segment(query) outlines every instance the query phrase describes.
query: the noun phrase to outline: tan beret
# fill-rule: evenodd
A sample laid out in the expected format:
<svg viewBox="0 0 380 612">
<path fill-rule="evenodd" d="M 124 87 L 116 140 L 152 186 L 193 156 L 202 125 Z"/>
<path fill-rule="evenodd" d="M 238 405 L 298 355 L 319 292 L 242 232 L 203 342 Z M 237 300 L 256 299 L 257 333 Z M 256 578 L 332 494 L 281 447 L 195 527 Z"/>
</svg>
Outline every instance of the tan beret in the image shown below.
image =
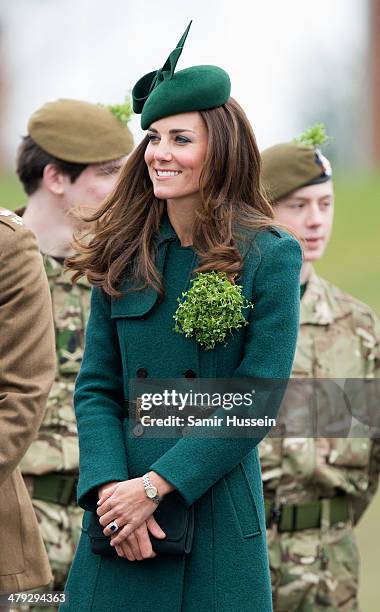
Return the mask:
<svg viewBox="0 0 380 612">
<path fill-rule="evenodd" d="M 317 148 L 301 144 L 291 143 L 281 143 L 266 149 L 261 153 L 263 174 L 262 174 L 264 186 L 270 199 L 274 202 L 284 197 L 295 190 L 308 185 L 328 181 L 331 177 L 331 167 L 328 161 Z"/>
<path fill-rule="evenodd" d="M 133 137 L 128 127 L 115 117 L 109 109 L 103 106 L 82 101 L 69 99 L 60 99 L 56 101 L 46 103 L 31 116 L 28 123 L 28 133 L 35 142 L 50 155 L 67 162 L 88 164 L 114 160 L 126 155 L 133 149 Z"/>
</svg>

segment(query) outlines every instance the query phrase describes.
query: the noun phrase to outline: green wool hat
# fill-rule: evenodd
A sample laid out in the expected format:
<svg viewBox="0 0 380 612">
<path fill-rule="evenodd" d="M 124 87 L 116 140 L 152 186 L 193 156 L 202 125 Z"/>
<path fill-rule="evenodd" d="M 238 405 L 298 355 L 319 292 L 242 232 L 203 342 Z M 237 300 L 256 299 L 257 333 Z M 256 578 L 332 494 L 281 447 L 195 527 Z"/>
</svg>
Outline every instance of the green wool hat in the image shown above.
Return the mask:
<svg viewBox="0 0 380 612">
<path fill-rule="evenodd" d="M 223 69 L 212 65 L 204 65 L 194 66 L 174 73 L 176 65 L 180 56 L 192 22 L 190 22 L 177 46 L 170 54 L 163 67 L 145 75 L 136 83 L 132 91 L 133 111 L 137 114 L 141 114 L 141 127 L 145 130 L 155 121 L 164 117 L 180 113 L 205 110 L 221 106 L 227 101 L 230 95 L 231 85 L 229 76 Z"/>
<path fill-rule="evenodd" d="M 72 99 L 59 99 L 59 100 L 46 103 L 31 116 L 28 123 L 28 135 L 44 150 L 52 156 L 67 162 L 89 164 L 110 161 L 124 156 L 131 152 L 134 146 L 133 137 L 125 122 L 117 118 L 119 106 L 115 107 L 115 114 L 113 108 Z"/>
<path fill-rule="evenodd" d="M 331 166 L 328 160 L 320 151 L 318 147 L 328 140 L 322 124 L 315 126 L 307 130 L 296 140 L 290 143 L 281 143 L 268 148 L 261 153 L 262 163 L 262 176 L 264 186 L 270 199 L 275 202 L 288 195 L 299 188 L 314 184 L 325 182 L 331 179 L 332 175 Z"/>
</svg>

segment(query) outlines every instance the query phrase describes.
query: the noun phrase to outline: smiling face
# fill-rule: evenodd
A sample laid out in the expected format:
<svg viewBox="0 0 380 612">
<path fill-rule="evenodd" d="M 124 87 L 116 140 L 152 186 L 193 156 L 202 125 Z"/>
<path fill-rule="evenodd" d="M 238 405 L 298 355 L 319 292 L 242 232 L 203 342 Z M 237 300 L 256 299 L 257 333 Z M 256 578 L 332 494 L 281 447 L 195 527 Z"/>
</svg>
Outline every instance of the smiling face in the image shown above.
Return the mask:
<svg viewBox="0 0 380 612">
<path fill-rule="evenodd" d="M 199 112 L 190 112 L 166 117 L 153 123 L 148 130 L 149 142 L 145 152 L 145 160 L 153 186 L 155 196 L 160 199 L 169 200 L 177 200 L 196 197 L 199 192 L 199 182 L 207 151 L 208 136 L 206 127 Z"/>
<path fill-rule="evenodd" d="M 279 222 L 288 226 L 297 232 L 299 236 L 304 239 L 304 258 L 305 262 L 310 262 L 317 261 L 323 254 L 327 245 L 331 232 L 333 220 L 333 208 L 334 198 L 333 185 L 331 180 L 324 183 L 314 185 L 310 185 L 296 190 L 289 195 L 278 201 L 274 206 L 275 219 Z"/>
</svg>

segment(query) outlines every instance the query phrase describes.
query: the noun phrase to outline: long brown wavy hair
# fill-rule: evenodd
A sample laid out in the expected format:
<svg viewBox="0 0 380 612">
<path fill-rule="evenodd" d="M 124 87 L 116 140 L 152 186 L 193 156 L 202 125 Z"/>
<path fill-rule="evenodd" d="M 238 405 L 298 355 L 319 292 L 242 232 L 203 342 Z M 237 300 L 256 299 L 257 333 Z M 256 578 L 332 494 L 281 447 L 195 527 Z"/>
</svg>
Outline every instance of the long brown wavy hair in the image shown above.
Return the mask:
<svg viewBox="0 0 380 612">
<path fill-rule="evenodd" d="M 200 266 L 193 272 L 225 271 L 232 280 L 239 275 L 243 266 L 243 260 L 236 243 L 244 234 L 244 228 L 258 230 L 275 226 L 273 210 L 267 199 L 261 183 L 261 159 L 252 128 L 243 110 L 232 97 L 223 106 L 200 112 L 208 131 L 208 146 L 204 165 L 200 178 L 200 205 L 197 210 L 193 232 L 193 247 L 199 256 Z M 101 287 L 110 296 L 121 297 L 120 284 L 127 271 L 131 275 L 137 290 L 152 286 L 163 296 L 164 292 L 162 279 L 155 265 L 155 239 L 159 233 L 160 223 L 166 209 L 166 202 L 155 197 L 143 154 L 149 141 L 146 136 L 130 156 L 122 170 L 116 187 L 96 213 L 85 219 L 96 223 L 92 227 L 90 236 L 74 242 L 78 254 L 67 260 L 67 267 L 75 271 L 73 281 L 85 274 L 92 285 Z"/>
</svg>

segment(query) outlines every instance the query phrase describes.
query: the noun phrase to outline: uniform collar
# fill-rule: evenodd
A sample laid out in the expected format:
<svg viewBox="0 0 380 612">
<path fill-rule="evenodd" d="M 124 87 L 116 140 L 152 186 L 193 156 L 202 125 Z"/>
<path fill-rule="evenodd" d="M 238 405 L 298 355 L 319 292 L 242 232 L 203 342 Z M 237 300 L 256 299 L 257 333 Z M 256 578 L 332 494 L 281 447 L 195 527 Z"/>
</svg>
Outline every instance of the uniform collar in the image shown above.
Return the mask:
<svg viewBox="0 0 380 612">
<path fill-rule="evenodd" d="M 71 280 L 74 273 L 73 271 L 65 270 L 64 264 L 60 261 L 52 256 L 46 254 L 42 254 L 44 263 L 45 270 L 47 275 L 48 279 L 55 279 L 55 282 L 65 284 L 71 284 Z M 78 285 L 90 288 L 90 284 L 85 276 L 84 276 L 77 280 Z"/>
<path fill-rule="evenodd" d="M 63 264 L 58 260 L 52 256 L 48 255 L 49 254 L 42 253 L 45 268 L 48 278 L 53 278 L 61 276 L 63 272 L 64 268 Z"/>
<path fill-rule="evenodd" d="M 318 276 L 312 266 L 307 282 L 307 286 L 301 302 L 300 311 L 300 324 L 328 325 L 348 314 L 350 310 L 345 304 L 335 298 L 335 288 L 326 281 Z"/>
</svg>

